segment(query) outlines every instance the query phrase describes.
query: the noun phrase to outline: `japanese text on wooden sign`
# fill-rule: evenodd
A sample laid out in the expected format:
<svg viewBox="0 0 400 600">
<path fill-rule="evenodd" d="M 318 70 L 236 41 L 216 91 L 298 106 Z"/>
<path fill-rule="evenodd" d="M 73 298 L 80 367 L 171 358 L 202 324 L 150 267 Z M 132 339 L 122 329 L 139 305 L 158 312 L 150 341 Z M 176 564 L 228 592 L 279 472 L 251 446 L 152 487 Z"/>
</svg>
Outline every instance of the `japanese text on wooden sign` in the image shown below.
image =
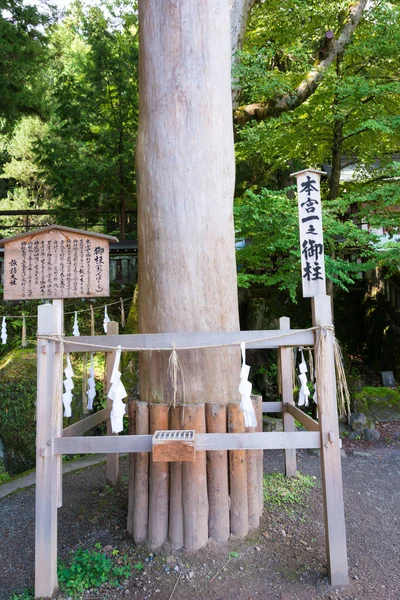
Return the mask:
<svg viewBox="0 0 400 600">
<path fill-rule="evenodd" d="M 320 186 L 320 179 L 322 172 L 312 170 L 295 173 L 297 181 L 300 240 L 303 297 L 313 297 L 320 294 L 326 294 L 324 248 L 323 237 L 321 203 Z"/>
<path fill-rule="evenodd" d="M 32 235 L 20 236 L 5 243 L 4 264 L 4 299 L 32 299 L 75 298 L 103 296 L 109 296 L 109 244 L 108 240 L 89 235 L 72 233 L 55 229 Z"/>
</svg>

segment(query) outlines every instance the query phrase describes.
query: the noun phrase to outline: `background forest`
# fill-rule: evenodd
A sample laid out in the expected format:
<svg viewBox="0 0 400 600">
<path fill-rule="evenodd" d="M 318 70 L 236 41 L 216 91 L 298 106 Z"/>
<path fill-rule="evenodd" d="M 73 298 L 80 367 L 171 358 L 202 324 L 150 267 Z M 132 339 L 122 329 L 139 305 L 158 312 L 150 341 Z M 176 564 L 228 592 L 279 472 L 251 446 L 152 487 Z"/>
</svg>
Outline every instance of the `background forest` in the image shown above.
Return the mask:
<svg viewBox="0 0 400 600">
<path fill-rule="evenodd" d="M 290 173 L 308 167 L 323 169 L 324 229 L 330 295 L 334 297 L 337 335 L 352 358 L 349 369 L 367 363 L 376 370 L 398 369 L 400 291 L 398 230 L 400 204 L 399 117 L 400 5 L 398 1 L 365 2 L 297 0 L 254 1 L 246 3 L 252 7 L 246 33 L 233 54 L 233 115 L 237 161 L 235 217 L 242 328 L 268 328 L 283 312 L 291 317 L 295 326 L 309 325 L 309 306 L 299 297 L 300 265 L 296 200 Z M 117 235 L 121 239 L 136 239 L 135 143 L 138 119 L 138 35 L 137 6 L 134 0 L 73 1 L 64 13 L 47 2 L 29 4 L 20 0 L 0 0 L 0 224 L 4 237 L 53 223 Z M 356 23 L 349 11 L 355 8 L 361 13 Z M 338 50 L 334 44 L 346 38 Z M 13 213 L 30 210 L 21 217 Z"/>
</svg>

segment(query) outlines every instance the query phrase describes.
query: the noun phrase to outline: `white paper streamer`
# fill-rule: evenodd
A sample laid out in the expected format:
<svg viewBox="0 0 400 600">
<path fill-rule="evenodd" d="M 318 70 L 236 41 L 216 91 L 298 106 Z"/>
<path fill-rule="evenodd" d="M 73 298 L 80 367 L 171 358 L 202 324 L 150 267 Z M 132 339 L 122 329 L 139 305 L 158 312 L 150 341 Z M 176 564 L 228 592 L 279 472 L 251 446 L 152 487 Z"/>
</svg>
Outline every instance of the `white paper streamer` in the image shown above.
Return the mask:
<svg viewBox="0 0 400 600">
<path fill-rule="evenodd" d="M 300 388 L 299 395 L 298 406 L 309 406 L 309 397 L 310 393 L 309 389 L 307 385 L 307 366 L 306 362 L 304 358 L 303 351 L 300 349 L 302 361 L 299 365 L 300 376 L 299 374 Z"/>
<path fill-rule="evenodd" d="M 78 314 L 76 310 L 75 312 L 73 328 L 73 336 L 80 336 L 78 321 Z"/>
<path fill-rule="evenodd" d="M 110 319 L 107 312 L 107 305 L 105 305 L 104 308 L 104 316 L 103 325 L 104 331 L 107 335 L 107 323 L 110 322 Z"/>
<path fill-rule="evenodd" d="M 252 386 L 248 379 L 250 368 L 245 362 L 245 343 L 241 343 L 242 363 L 240 374 L 240 380 L 239 391 L 241 395 L 241 400 L 240 407 L 243 412 L 245 427 L 257 427 L 257 421 L 252 400 L 251 401 Z"/>
<path fill-rule="evenodd" d="M 64 387 L 65 391 L 62 398 L 64 409 L 64 417 L 71 417 L 72 389 L 73 391 L 74 385 L 72 379 L 74 375 L 70 359 L 69 353 L 66 353 L 67 366 L 64 370 L 65 379 L 64 380 Z"/>
<path fill-rule="evenodd" d="M 110 415 L 112 433 L 120 433 L 123 429 L 123 418 L 125 414 L 126 406 L 122 399 L 126 397 L 127 393 L 124 386 L 121 381 L 121 374 L 119 370 L 119 366 L 121 354 L 121 346 L 118 346 L 110 382 L 111 386 L 107 396 L 113 401 L 112 409 Z"/>
<path fill-rule="evenodd" d="M 95 381 L 94 373 L 94 369 L 93 352 L 91 355 L 91 360 L 89 370 L 89 374 L 90 376 L 88 380 L 88 389 L 86 393 L 88 397 L 88 404 L 87 406 L 88 410 L 93 410 L 93 401 L 96 396 Z"/>
<path fill-rule="evenodd" d="M 1 334 L 2 344 L 6 344 L 7 340 L 7 333 L 6 318 L 7 317 L 3 316 L 1 330 Z"/>
</svg>

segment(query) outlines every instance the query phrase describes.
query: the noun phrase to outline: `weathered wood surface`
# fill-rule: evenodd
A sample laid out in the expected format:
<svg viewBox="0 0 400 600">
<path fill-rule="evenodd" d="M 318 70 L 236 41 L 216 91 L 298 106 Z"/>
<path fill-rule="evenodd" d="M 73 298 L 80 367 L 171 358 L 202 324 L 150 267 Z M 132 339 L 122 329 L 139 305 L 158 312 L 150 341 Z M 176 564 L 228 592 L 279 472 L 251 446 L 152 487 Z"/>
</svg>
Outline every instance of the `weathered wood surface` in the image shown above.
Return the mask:
<svg viewBox="0 0 400 600">
<path fill-rule="evenodd" d="M 325 531 L 328 569 L 331 585 L 344 585 L 348 583 L 348 572 L 346 538 L 344 511 L 340 448 L 340 441 L 338 427 L 338 421 L 333 341 L 333 332 L 329 329 L 321 333 L 326 335 L 324 342 L 324 360 L 320 361 L 318 356 L 319 348 L 318 342 L 315 347 L 316 357 L 316 375 L 318 399 L 318 411 L 321 441 L 321 458 L 322 486 L 324 501 Z M 331 326 L 332 322 L 331 302 L 329 296 L 317 296 L 312 300 L 313 320 L 314 325 Z"/>
<path fill-rule="evenodd" d="M 150 457 L 148 452 L 139 452 L 134 454 L 134 481 L 133 485 L 134 489 L 133 494 L 133 519 L 133 538 L 136 544 L 141 543 L 147 540 L 148 532 L 149 500 L 149 461 Z M 135 401 L 135 429 L 136 437 L 140 436 L 150 438 L 151 436 L 147 436 L 149 429 L 149 405 L 145 402 Z"/>
<path fill-rule="evenodd" d="M 119 457 L 117 453 L 107 455 L 106 466 L 106 479 L 108 484 L 115 487 L 119 481 Z M 112 406 L 112 402 L 108 397 L 108 393 L 111 387 L 111 378 L 115 360 L 116 352 L 106 352 L 106 375 L 107 381 L 106 385 L 107 393 L 107 407 L 111 413 Z M 107 323 L 107 336 L 110 341 L 111 339 L 111 345 L 114 337 L 118 335 L 119 327 L 119 322 L 111 321 Z M 109 417 L 107 420 L 107 435 L 119 435 L 112 433 L 111 421 Z"/>
<path fill-rule="evenodd" d="M 246 341 L 246 349 L 277 348 L 281 346 L 305 346 L 314 344 L 314 332 L 290 330 L 290 335 L 280 338 L 282 331 L 278 330 L 224 331 L 210 331 L 206 332 L 154 333 L 131 334 L 119 335 L 113 338 L 112 346 L 121 345 L 122 349 L 127 348 L 134 350 L 140 348 L 156 348 L 171 350 L 173 344 L 177 347 L 192 348 L 210 345 Z M 66 337 L 64 341 L 66 352 L 92 352 L 101 351 L 106 352 L 110 345 L 110 340 L 106 335 L 91 336 Z M 207 349 L 211 356 L 210 361 L 215 357 L 215 349 Z M 170 329 L 172 325 L 166 325 L 165 330 Z M 191 355 L 198 351 L 192 350 Z M 203 391 L 202 396 L 208 396 Z M 185 351 L 178 352 L 179 356 Z M 153 359 L 158 355 L 152 354 Z M 264 341 L 250 341 L 262 339 Z M 165 353 L 168 359 L 169 355 Z"/>
<path fill-rule="evenodd" d="M 169 515 L 169 540 L 173 549 L 180 549 L 184 544 L 183 504 L 182 503 L 182 465 L 179 461 L 170 464 L 170 492 Z M 170 426 L 172 430 L 178 430 L 182 428 L 182 406 L 178 406 L 170 408 Z"/>
<path fill-rule="evenodd" d="M 183 510 L 184 544 L 185 548 L 190 552 L 196 551 L 205 545 L 208 540 L 208 521 L 209 509 L 207 491 L 206 452 L 202 451 L 196 451 L 196 458 L 195 462 L 182 462 L 182 498 Z M 205 407 L 203 403 L 200 405 L 190 405 L 182 408 L 183 426 L 184 429 L 191 429 L 204 434 L 206 430 L 205 413 Z"/>
<path fill-rule="evenodd" d="M 285 404 L 285 412 L 289 413 L 291 416 L 299 422 L 309 431 L 320 431 L 320 427 L 319 423 L 306 414 L 297 407 L 293 405 L 289 404 Z"/>
<path fill-rule="evenodd" d="M 282 347 L 278 350 L 280 373 L 279 372 L 281 393 L 283 404 L 287 407 L 294 406 L 293 389 L 293 353 L 292 348 L 286 348 Z M 296 477 L 297 473 L 296 456 L 296 449 L 285 449 L 285 474 L 289 477 Z M 294 432 L 295 428 L 294 419 L 288 410 L 283 411 L 283 428 L 285 432 Z M 279 319 L 280 329 L 284 332 L 290 330 L 290 319 L 285 316 Z"/>
<path fill-rule="evenodd" d="M 248 514 L 249 528 L 252 529 L 259 527 L 260 517 L 260 485 L 262 485 L 262 481 L 260 478 L 258 458 L 259 450 L 246 450 L 247 476 L 247 487 L 248 509 Z M 260 411 L 258 407 L 262 401 L 261 397 L 252 396 L 252 400 L 256 416 L 259 415 Z M 254 428 L 246 428 L 246 432 L 250 433 L 258 431 L 256 427 Z"/>
<path fill-rule="evenodd" d="M 149 495 L 149 509 L 148 540 L 149 546 L 154 549 L 160 547 L 166 540 L 168 536 L 168 520 L 169 498 L 169 467 L 168 463 L 157 463 L 150 460 Z M 151 434 L 158 430 L 167 430 L 169 424 L 168 405 L 152 404 L 149 407 L 149 425 Z"/>
<path fill-rule="evenodd" d="M 196 451 L 205 451 L 238 450 L 254 449 L 319 448 L 321 444 L 319 432 L 295 432 L 291 433 L 277 432 L 262 432 L 264 433 L 196 434 Z M 58 438 L 54 439 L 54 450 L 55 454 L 88 453 L 111 453 L 116 452 L 120 453 L 133 452 L 151 452 L 152 446 L 152 435 L 136 435 L 134 436 L 80 437 Z"/>
<path fill-rule="evenodd" d="M 110 410 L 111 408 L 107 407 L 103 409 L 63 429 L 62 434 L 63 437 L 72 437 L 79 436 L 105 421 L 105 420 L 109 418 Z"/>
<path fill-rule="evenodd" d="M 220 543 L 227 541 L 230 533 L 229 518 L 228 454 L 226 450 L 207 452 L 207 480 L 209 507 L 209 537 Z M 225 405 L 208 403 L 205 405 L 206 425 L 207 433 L 226 433 L 227 429 L 227 414 Z"/>
<path fill-rule="evenodd" d="M 132 536 L 134 529 L 134 503 L 135 481 L 135 453 L 129 453 L 128 458 L 128 475 L 129 479 L 128 488 L 128 501 L 127 524 L 127 530 Z M 135 435 L 136 431 L 136 418 L 135 401 L 132 400 L 128 402 L 127 409 L 129 422 L 128 425 L 128 435 Z"/>
<path fill-rule="evenodd" d="M 61 434 L 62 424 L 61 386 L 62 378 L 62 354 L 59 350 L 56 355 L 56 343 L 51 341 L 39 340 L 37 356 L 37 413 L 36 420 L 37 424 L 36 447 L 36 521 L 35 544 L 35 598 L 51 598 L 58 588 L 57 567 L 57 508 L 59 497 L 60 473 L 58 465 L 62 459 L 52 454 L 52 439 Z M 51 304 L 47 304 L 38 306 L 38 334 L 47 334 L 62 333 L 59 329 L 60 320 L 59 310 Z"/>
<path fill-rule="evenodd" d="M 231 534 L 238 537 L 243 537 L 247 535 L 249 529 L 248 512 L 247 481 L 247 463 L 245 450 L 233 450 L 229 452 L 229 483 L 231 503 Z M 228 405 L 228 431 L 232 434 L 245 432 L 243 413 L 240 407 L 239 403 L 232 403 Z M 258 435 L 256 434 L 245 434 L 244 438 L 248 435 Z"/>
<path fill-rule="evenodd" d="M 263 466 L 264 453 L 263 449 L 258 449 L 257 454 L 258 458 L 257 459 L 258 471 L 260 484 L 259 493 L 259 509 L 260 517 L 262 516 L 264 504 L 263 482 L 264 464 Z M 259 402 L 256 406 L 257 428 L 257 432 L 262 433 L 263 431 L 263 403 Z"/>
</svg>

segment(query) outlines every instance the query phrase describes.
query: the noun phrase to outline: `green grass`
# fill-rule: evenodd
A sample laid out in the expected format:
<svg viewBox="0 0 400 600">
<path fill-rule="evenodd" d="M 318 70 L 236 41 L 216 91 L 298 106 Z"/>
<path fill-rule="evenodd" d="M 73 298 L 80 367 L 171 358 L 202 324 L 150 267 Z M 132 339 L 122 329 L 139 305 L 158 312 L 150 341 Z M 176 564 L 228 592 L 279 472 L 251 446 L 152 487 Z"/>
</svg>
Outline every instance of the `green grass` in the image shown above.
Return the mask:
<svg viewBox="0 0 400 600">
<path fill-rule="evenodd" d="M 292 511 L 297 506 L 303 507 L 306 506 L 306 500 L 311 490 L 316 484 L 316 478 L 311 476 L 299 474 L 296 478 L 287 477 L 280 473 L 265 474 L 263 480 L 264 502 L 271 507 L 282 507 Z"/>
</svg>

